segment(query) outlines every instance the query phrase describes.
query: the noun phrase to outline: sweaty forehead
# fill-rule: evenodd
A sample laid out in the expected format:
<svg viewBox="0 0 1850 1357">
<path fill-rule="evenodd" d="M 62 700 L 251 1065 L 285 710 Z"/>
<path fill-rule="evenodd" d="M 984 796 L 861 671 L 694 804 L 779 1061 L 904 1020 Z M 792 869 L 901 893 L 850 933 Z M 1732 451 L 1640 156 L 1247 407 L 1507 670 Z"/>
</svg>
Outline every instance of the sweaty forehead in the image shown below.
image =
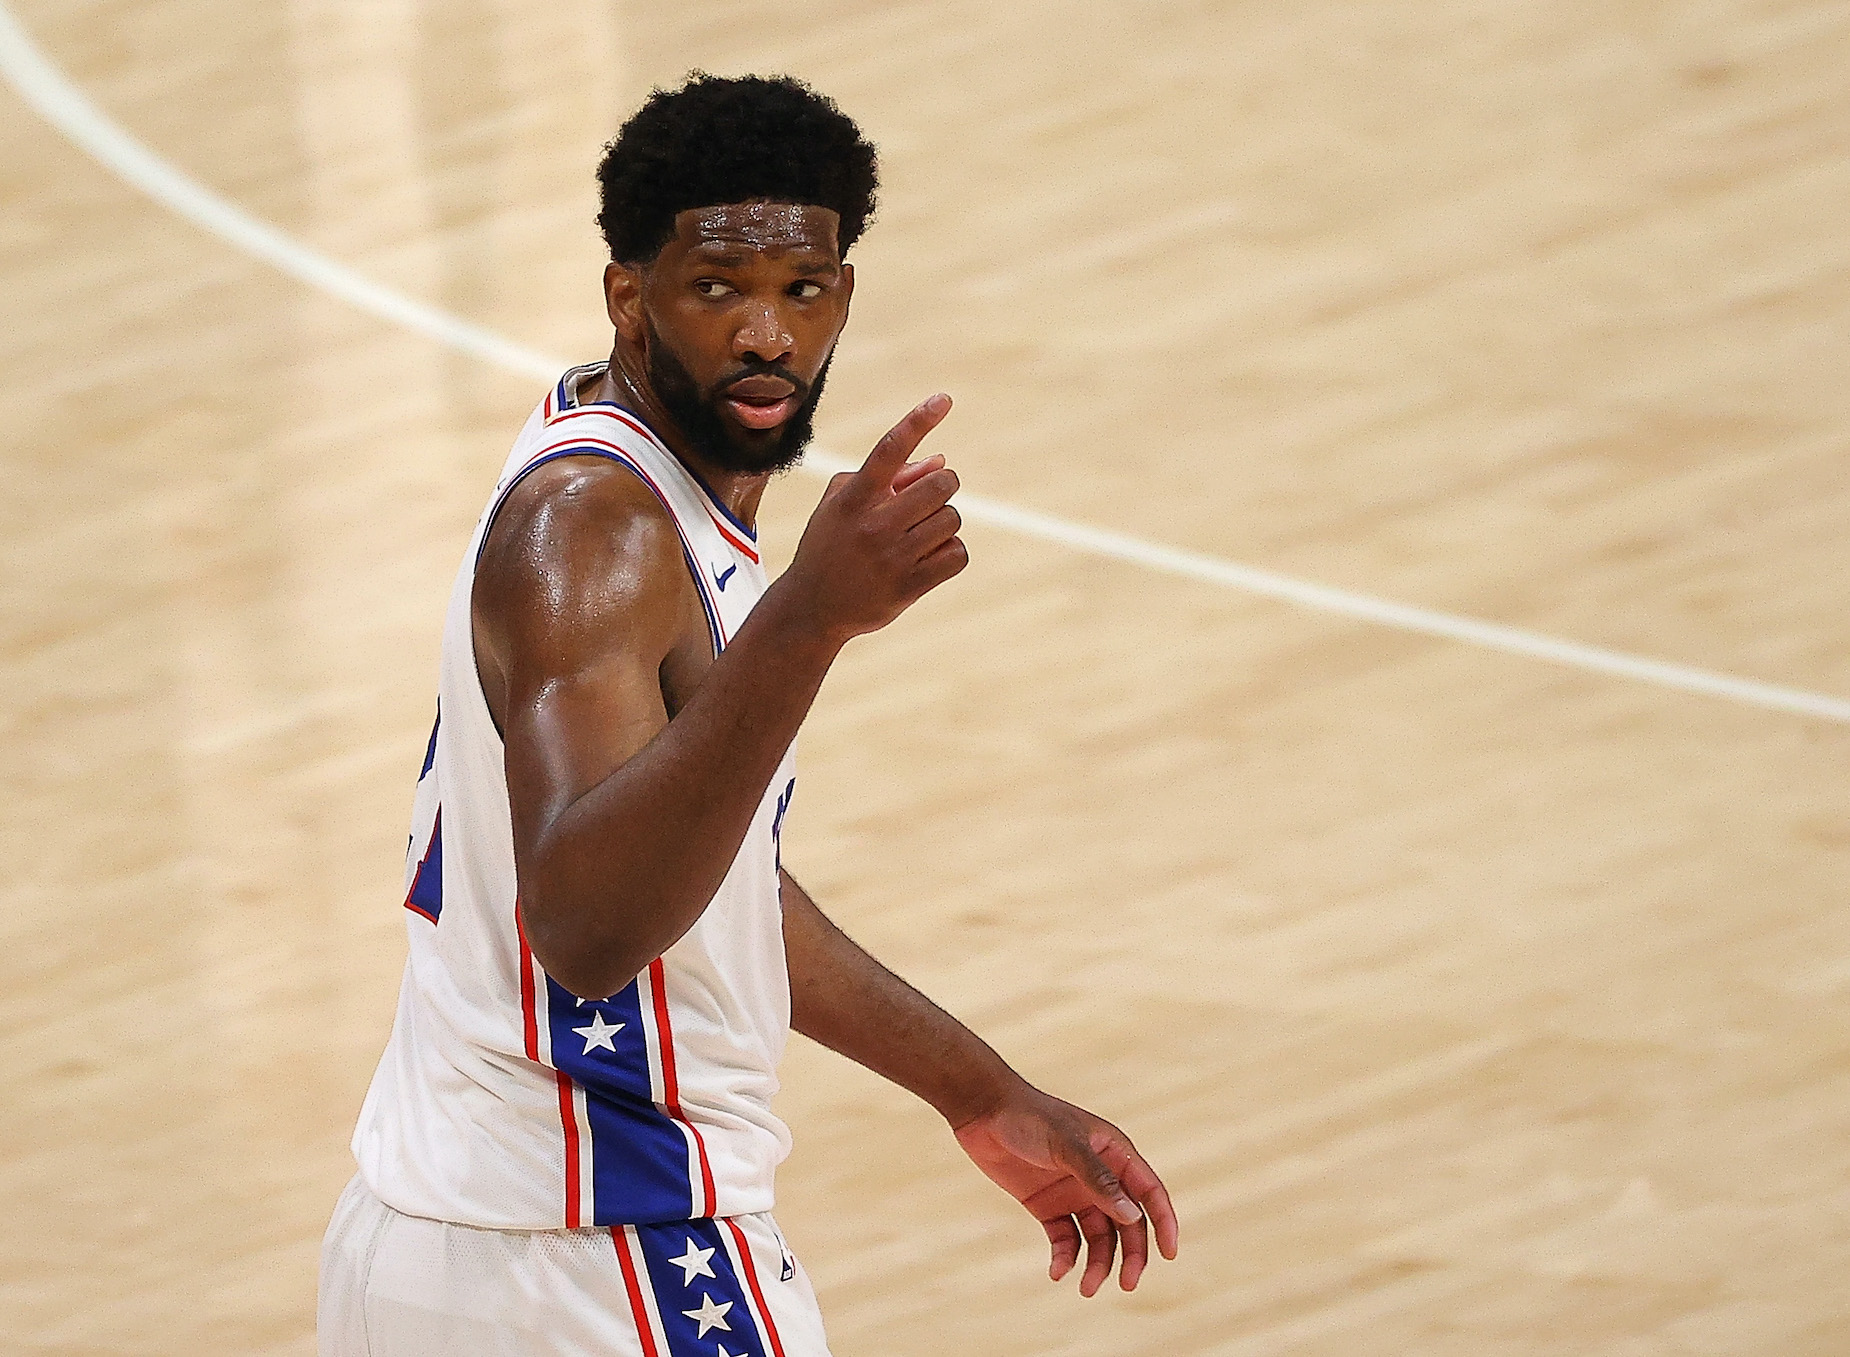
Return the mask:
<svg viewBox="0 0 1850 1357">
<path fill-rule="evenodd" d="M 675 241 L 691 252 L 728 253 L 746 250 L 769 254 L 797 251 L 837 254 L 839 213 L 816 205 L 755 201 L 685 210 L 675 218 Z"/>
</svg>

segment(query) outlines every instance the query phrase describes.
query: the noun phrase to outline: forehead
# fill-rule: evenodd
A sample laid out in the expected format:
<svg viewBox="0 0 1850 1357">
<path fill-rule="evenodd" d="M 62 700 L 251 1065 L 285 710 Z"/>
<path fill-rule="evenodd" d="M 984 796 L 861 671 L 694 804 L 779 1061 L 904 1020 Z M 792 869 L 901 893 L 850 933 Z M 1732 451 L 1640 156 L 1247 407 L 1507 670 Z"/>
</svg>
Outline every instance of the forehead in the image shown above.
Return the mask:
<svg viewBox="0 0 1850 1357">
<path fill-rule="evenodd" d="M 674 240 L 669 244 L 693 255 L 717 257 L 753 253 L 772 256 L 798 252 L 838 257 L 839 214 L 830 209 L 812 205 L 759 201 L 690 209 L 676 215 Z"/>
</svg>

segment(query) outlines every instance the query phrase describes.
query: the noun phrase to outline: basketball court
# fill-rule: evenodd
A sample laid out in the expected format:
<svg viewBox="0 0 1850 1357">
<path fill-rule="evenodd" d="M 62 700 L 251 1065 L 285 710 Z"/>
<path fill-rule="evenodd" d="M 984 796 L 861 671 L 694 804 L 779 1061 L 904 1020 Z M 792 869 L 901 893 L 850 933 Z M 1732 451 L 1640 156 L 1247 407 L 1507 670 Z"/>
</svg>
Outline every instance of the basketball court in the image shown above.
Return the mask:
<svg viewBox="0 0 1850 1357">
<path fill-rule="evenodd" d="M 1169 1181 L 1184 1249 L 1130 1297 L 1048 1284 L 1041 1230 L 969 1166 L 927 1107 L 797 1039 L 779 1107 L 797 1135 L 777 1214 L 816 1282 L 838 1355 L 1838 1355 L 1850 1350 L 1850 816 L 1850 658 L 1843 583 L 1850 568 L 1850 3 L 1719 0 L 1687 4 L 829 3 L 802 7 L 436 0 L 7 0 L 0 104 L 2 456 L 0 1069 L 1 1349 L 34 1354 L 310 1354 L 319 1235 L 352 1163 L 345 1142 L 390 1023 L 405 946 L 399 891 L 408 809 L 431 718 L 442 604 L 471 527 L 519 425 L 558 369 L 607 354 L 592 173 L 600 145 L 649 90 L 690 70 L 795 72 L 836 98 L 883 148 L 883 211 L 854 256 L 856 305 L 818 420 L 820 460 L 854 460 L 917 399 L 944 388 L 958 407 L 931 441 L 965 477 L 972 568 L 838 664 L 804 733 L 784 861 L 850 934 L 981 1032 L 1031 1079 L 1122 1124 Z M 801 471 L 771 488 L 760 538 L 787 559 L 822 481 Z"/>
</svg>

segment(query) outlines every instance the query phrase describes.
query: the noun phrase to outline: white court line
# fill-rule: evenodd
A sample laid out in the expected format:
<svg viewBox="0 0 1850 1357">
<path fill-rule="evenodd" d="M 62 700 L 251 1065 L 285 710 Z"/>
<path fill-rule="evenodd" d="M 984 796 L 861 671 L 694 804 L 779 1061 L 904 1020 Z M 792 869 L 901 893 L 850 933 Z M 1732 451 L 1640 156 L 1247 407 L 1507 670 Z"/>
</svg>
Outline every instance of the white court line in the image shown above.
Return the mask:
<svg viewBox="0 0 1850 1357">
<path fill-rule="evenodd" d="M 0 0 L 0 72 L 24 101 L 92 157 L 172 211 L 292 277 L 374 315 L 512 372 L 549 383 L 572 364 L 511 342 L 498 334 L 393 291 L 322 255 L 248 214 L 169 164 L 107 117 L 46 58 Z M 1079 551 L 1383 626 L 1768 709 L 1850 724 L 1850 700 L 1655 660 L 1307 582 L 1241 564 L 1054 517 L 980 496 L 960 493 L 957 503 L 966 520 L 992 525 Z M 831 474 L 851 464 L 813 453 L 803 465 L 816 474 Z"/>
</svg>

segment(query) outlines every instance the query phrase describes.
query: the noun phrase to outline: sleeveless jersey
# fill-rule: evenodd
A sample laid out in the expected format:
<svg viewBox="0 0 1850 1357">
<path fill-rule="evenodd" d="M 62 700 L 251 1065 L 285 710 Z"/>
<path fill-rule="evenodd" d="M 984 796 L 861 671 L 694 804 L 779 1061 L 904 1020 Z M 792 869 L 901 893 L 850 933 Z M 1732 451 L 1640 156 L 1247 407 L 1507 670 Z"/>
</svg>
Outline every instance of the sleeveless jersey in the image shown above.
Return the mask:
<svg viewBox="0 0 1850 1357">
<path fill-rule="evenodd" d="M 489 1228 L 543 1229 L 650 1223 L 762 1212 L 773 1207 L 773 1172 L 789 1151 L 789 1132 L 770 1107 L 789 1024 L 789 995 L 778 888 L 778 835 L 795 784 L 788 751 L 717 894 L 690 930 L 621 992 L 608 997 L 574 996 L 545 974 L 520 932 L 503 746 L 481 691 L 474 659 L 471 600 L 477 562 L 496 511 L 526 472 L 557 457 L 599 456 L 622 464 L 651 490 L 675 521 L 717 654 L 767 587 L 753 536 L 634 414 L 613 404 L 576 404 L 576 385 L 601 365 L 570 371 L 528 419 L 473 535 L 450 596 L 442 642 L 438 714 L 416 792 L 405 880 L 409 953 L 393 1030 L 361 1112 L 352 1145 L 364 1179 L 381 1201 L 406 1214 Z"/>
</svg>

